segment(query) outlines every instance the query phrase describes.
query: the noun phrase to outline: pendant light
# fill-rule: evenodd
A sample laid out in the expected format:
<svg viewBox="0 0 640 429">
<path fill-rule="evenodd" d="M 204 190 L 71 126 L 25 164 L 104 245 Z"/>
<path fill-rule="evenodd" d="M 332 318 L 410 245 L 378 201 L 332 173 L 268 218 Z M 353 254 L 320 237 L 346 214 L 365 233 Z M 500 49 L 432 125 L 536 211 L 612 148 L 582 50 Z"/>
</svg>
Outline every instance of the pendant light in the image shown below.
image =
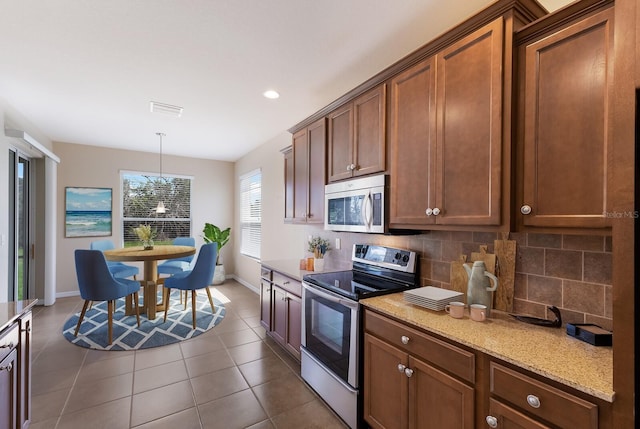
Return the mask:
<svg viewBox="0 0 640 429">
<path fill-rule="evenodd" d="M 167 134 L 165 134 L 161 132 L 157 132 L 156 135 L 158 135 L 160 140 L 160 180 L 162 183 L 162 141 L 163 137 Z M 164 214 L 166 211 L 166 209 L 163 201 L 160 199 L 155 210 L 156 214 Z"/>
</svg>

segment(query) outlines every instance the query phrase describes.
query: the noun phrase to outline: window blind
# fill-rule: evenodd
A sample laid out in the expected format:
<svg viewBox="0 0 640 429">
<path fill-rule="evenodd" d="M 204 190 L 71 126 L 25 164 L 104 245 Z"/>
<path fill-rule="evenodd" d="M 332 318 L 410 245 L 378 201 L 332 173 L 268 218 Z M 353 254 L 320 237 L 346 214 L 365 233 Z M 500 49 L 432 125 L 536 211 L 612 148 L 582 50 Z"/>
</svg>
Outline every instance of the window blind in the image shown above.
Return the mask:
<svg viewBox="0 0 640 429">
<path fill-rule="evenodd" d="M 241 246 L 240 253 L 260 260 L 261 232 L 261 169 L 256 169 L 240 177 L 240 182 L 241 204 L 240 210 L 241 234 Z"/>
<path fill-rule="evenodd" d="M 168 175 L 164 173 L 161 178 L 158 174 L 121 171 L 123 224 L 122 231 L 124 246 L 138 246 L 140 241 L 133 230 L 141 224 L 149 224 L 156 233 L 154 242 L 162 244 L 169 244 L 174 238 L 191 236 L 191 177 Z M 156 213 L 156 208 L 159 200 L 164 202 L 166 209 L 166 213 Z"/>
</svg>

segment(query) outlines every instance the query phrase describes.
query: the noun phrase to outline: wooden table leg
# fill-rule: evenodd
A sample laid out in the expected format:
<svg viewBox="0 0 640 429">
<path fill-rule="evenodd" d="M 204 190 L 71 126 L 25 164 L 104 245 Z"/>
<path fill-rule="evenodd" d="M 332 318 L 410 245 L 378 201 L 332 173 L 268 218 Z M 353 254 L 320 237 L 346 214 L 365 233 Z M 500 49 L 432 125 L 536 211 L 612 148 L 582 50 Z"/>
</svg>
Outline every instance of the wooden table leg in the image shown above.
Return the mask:
<svg viewBox="0 0 640 429">
<path fill-rule="evenodd" d="M 148 320 L 154 320 L 156 316 L 157 290 L 156 286 L 157 278 L 157 261 L 153 260 L 149 261 L 144 261 L 144 275 L 145 283 L 144 306 Z"/>
</svg>

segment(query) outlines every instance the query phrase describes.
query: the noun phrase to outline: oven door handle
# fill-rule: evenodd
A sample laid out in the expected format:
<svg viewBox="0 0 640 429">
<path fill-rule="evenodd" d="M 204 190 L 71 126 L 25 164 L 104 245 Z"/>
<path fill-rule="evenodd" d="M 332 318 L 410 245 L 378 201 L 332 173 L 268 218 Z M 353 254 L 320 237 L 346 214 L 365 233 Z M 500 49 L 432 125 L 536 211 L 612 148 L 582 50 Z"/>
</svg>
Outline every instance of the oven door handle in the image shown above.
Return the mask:
<svg viewBox="0 0 640 429">
<path fill-rule="evenodd" d="M 303 282 L 302 284 L 303 288 L 308 290 L 317 295 L 331 302 L 336 303 L 342 305 L 351 309 L 358 309 L 358 303 L 353 301 L 340 298 L 332 294 L 328 293 L 321 289 L 307 284 Z"/>
</svg>

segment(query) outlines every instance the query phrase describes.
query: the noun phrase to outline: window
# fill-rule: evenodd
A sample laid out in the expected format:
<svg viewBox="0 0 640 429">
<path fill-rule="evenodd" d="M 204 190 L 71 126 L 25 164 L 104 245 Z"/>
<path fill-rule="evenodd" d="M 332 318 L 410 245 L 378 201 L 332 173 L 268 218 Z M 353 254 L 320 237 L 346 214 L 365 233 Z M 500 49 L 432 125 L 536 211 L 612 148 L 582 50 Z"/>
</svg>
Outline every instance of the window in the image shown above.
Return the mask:
<svg viewBox="0 0 640 429">
<path fill-rule="evenodd" d="M 154 243 L 169 244 L 176 237 L 180 236 L 184 237 L 191 236 L 191 210 L 190 197 L 192 177 L 165 175 L 161 176 L 150 173 L 125 172 L 121 172 L 123 221 L 122 233 L 124 246 L 135 246 L 141 244 L 133 229 L 141 224 L 149 224 L 156 233 Z M 164 202 L 167 211 L 162 214 L 155 212 L 159 200 Z"/>
<path fill-rule="evenodd" d="M 258 259 L 260 258 L 261 233 L 261 170 L 257 169 L 240 177 L 240 181 L 241 205 L 240 209 L 241 235 L 241 245 L 240 252 L 244 255 Z"/>
</svg>

